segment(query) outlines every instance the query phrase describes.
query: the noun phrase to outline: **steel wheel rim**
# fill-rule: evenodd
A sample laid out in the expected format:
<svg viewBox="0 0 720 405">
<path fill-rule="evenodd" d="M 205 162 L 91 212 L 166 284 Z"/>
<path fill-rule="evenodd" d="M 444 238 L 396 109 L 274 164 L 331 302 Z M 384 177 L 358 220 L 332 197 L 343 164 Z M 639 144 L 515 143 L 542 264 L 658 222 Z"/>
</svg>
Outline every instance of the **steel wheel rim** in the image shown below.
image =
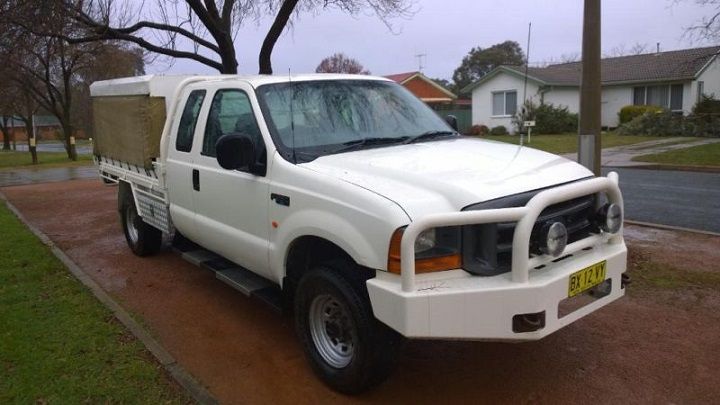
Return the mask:
<svg viewBox="0 0 720 405">
<path fill-rule="evenodd" d="M 137 222 L 138 216 L 136 211 L 133 206 L 128 206 L 126 213 L 126 226 L 128 235 L 132 243 L 135 244 L 139 241 L 139 231 L 136 225 L 136 220 Z"/>
<path fill-rule="evenodd" d="M 310 306 L 309 316 L 310 330 L 315 347 L 324 361 L 334 368 L 343 368 L 350 364 L 354 355 L 357 334 L 349 312 L 343 304 L 330 295 L 320 295 L 314 298 Z"/>
</svg>

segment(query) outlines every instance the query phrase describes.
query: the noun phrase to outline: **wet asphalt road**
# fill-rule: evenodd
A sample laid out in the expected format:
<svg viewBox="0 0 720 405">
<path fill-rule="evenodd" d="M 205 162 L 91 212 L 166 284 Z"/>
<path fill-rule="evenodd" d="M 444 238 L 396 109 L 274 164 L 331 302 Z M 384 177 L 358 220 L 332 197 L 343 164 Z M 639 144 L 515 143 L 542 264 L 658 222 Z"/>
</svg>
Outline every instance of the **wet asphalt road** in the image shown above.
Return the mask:
<svg viewBox="0 0 720 405">
<path fill-rule="evenodd" d="M 86 166 L 47 168 L 41 168 L 23 167 L 0 170 L 0 187 L 53 182 L 72 180 L 99 178 L 97 168 L 91 164 Z"/>
<path fill-rule="evenodd" d="M 64 144 L 59 143 L 39 143 L 37 146 L 37 151 L 42 152 L 65 152 Z M 92 153 L 92 147 L 89 145 L 76 145 L 76 152 L 79 154 L 88 154 Z M 28 145 L 21 143 L 16 144 L 17 151 L 28 151 Z"/>
<path fill-rule="evenodd" d="M 659 170 L 615 168 L 604 168 L 603 173 L 614 171 L 618 172 L 625 205 L 626 219 L 701 230 L 720 233 L 720 173 L 711 173 Z"/>
</svg>

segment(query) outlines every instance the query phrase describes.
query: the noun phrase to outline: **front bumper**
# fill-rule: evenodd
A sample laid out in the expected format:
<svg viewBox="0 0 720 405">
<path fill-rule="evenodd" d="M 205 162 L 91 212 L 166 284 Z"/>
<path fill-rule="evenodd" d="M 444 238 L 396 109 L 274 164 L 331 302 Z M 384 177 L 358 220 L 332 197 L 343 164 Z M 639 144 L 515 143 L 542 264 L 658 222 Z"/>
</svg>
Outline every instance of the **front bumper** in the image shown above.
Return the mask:
<svg viewBox="0 0 720 405">
<path fill-rule="evenodd" d="M 529 247 L 531 232 L 541 212 L 552 204 L 595 193 L 604 193 L 609 201 L 624 207 L 616 173 L 610 173 L 607 178 L 596 178 L 553 188 L 538 193 L 523 207 L 495 209 L 470 212 L 442 213 L 428 216 L 412 222 L 404 231 L 401 243 L 401 275 L 379 272 L 375 279 L 368 280 L 367 285 L 374 314 L 378 319 L 407 337 L 488 340 L 533 340 L 541 338 L 624 295 L 622 276 L 626 269 L 627 251 L 622 235 L 622 229 L 615 234 L 598 234 L 572 243 L 566 247 L 561 260 L 545 255 L 530 257 Z M 495 222 L 516 222 L 513 240 L 511 272 L 492 277 L 473 276 L 460 269 L 436 273 L 416 275 L 414 246 L 417 236 L 426 229 L 444 226 L 458 226 Z M 567 303 L 570 274 L 606 260 L 606 280 L 610 280 L 610 291 L 586 305 L 569 313 L 560 307 Z M 517 316 L 524 320 L 528 314 L 542 317 L 542 327 L 536 327 L 529 332 L 513 327 L 513 318 Z M 580 298 L 588 298 L 586 293 Z"/>
<path fill-rule="evenodd" d="M 590 250 L 583 250 L 559 262 L 531 271 L 527 283 L 514 283 L 510 273 L 489 277 L 473 276 L 461 270 L 430 274 L 418 275 L 416 281 L 417 290 L 407 293 L 402 290 L 399 276 L 388 273 L 379 273 L 377 277 L 368 281 L 367 286 L 374 313 L 377 318 L 406 337 L 415 338 L 515 341 L 540 339 L 623 296 L 625 292 L 620 279 L 626 270 L 627 250 L 624 244 L 599 244 Z M 610 293 L 562 317 L 559 316 L 560 305 L 568 296 L 569 277 L 573 273 L 603 260 L 607 260 L 606 279 L 612 280 Z M 513 317 L 517 315 L 544 312 L 545 326 L 537 331 L 520 333 L 513 331 Z M 579 296 L 571 299 L 592 299 Z"/>
</svg>

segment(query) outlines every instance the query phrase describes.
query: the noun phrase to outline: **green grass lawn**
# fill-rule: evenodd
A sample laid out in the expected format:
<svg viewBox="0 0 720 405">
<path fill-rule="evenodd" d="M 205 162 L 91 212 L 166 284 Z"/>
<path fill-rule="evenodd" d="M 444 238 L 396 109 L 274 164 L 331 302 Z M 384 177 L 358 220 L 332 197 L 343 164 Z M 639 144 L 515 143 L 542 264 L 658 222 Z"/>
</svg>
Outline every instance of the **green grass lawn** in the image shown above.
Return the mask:
<svg viewBox="0 0 720 405">
<path fill-rule="evenodd" d="M 4 204 L 0 202 L 0 403 L 185 403 L 190 401 L 183 391 L 173 384 L 144 347 L 78 282 L 35 236 L 28 231 Z"/>
<path fill-rule="evenodd" d="M 561 135 L 535 135 L 531 137 L 531 143 L 527 144 L 527 137 L 525 137 L 525 144 L 530 147 L 557 154 L 577 152 L 577 135 L 573 134 L 563 134 Z M 634 136 L 622 136 L 612 133 L 604 133 L 602 136 L 602 147 L 604 148 L 636 144 L 643 142 L 665 139 L 668 137 Z M 519 144 L 520 139 L 520 135 L 512 135 L 494 136 L 490 135 L 482 138 L 517 144 Z"/>
<path fill-rule="evenodd" d="M 632 161 L 637 161 L 664 164 L 698 166 L 711 166 L 720 167 L 720 143 L 713 144 L 701 145 L 683 149 L 673 150 L 657 154 L 643 155 L 634 157 Z"/>
<path fill-rule="evenodd" d="M 77 166 L 90 164 L 92 161 L 92 155 L 87 154 L 83 155 L 78 155 L 78 161 L 73 161 L 69 160 L 66 153 L 62 152 L 38 152 L 38 165 L 32 165 L 32 159 L 29 152 L 11 151 L 0 151 L 0 169 L 9 167 L 28 166 L 41 167 L 56 166 Z"/>
</svg>

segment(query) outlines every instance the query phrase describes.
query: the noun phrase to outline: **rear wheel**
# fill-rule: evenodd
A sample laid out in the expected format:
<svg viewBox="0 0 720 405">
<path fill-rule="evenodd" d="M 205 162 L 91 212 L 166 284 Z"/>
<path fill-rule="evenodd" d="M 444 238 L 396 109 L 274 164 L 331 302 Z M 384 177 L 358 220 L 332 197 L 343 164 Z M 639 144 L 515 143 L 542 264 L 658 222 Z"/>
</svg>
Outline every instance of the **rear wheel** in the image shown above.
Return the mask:
<svg viewBox="0 0 720 405">
<path fill-rule="evenodd" d="M 130 187 L 122 185 L 119 194 L 120 202 L 119 206 L 120 212 L 120 217 L 127 243 L 133 253 L 139 256 L 148 256 L 158 252 L 162 244 L 162 231 L 159 230 L 144 222 L 137 211 Z"/>
<path fill-rule="evenodd" d="M 361 392 L 383 381 L 392 371 L 402 337 L 374 318 L 364 284 L 343 275 L 343 271 L 353 271 L 347 263 L 340 264 L 319 266 L 311 270 L 302 277 L 298 285 L 295 296 L 296 329 L 312 367 L 318 376 L 330 386 L 340 392 L 351 394 Z"/>
</svg>

